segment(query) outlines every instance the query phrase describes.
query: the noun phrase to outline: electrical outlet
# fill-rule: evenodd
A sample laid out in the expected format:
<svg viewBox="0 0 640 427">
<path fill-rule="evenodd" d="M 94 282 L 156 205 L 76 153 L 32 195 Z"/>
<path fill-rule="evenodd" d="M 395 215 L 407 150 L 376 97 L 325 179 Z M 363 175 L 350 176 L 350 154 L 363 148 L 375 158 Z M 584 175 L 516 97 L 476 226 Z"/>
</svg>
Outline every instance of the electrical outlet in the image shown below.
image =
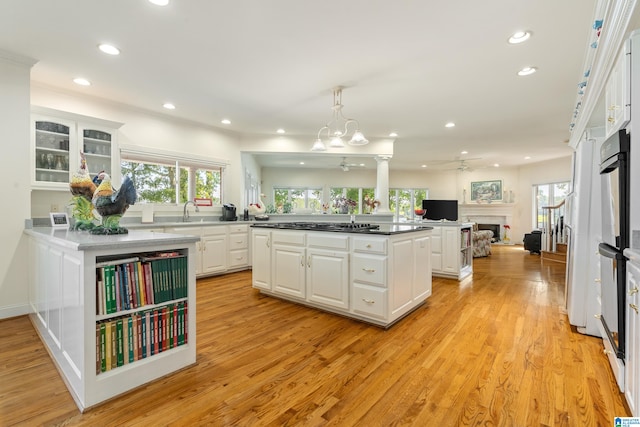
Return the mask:
<svg viewBox="0 0 640 427">
<path fill-rule="evenodd" d="M 57 204 L 52 204 L 50 208 L 51 210 L 49 211 L 54 212 L 59 212 L 59 205 Z"/>
</svg>

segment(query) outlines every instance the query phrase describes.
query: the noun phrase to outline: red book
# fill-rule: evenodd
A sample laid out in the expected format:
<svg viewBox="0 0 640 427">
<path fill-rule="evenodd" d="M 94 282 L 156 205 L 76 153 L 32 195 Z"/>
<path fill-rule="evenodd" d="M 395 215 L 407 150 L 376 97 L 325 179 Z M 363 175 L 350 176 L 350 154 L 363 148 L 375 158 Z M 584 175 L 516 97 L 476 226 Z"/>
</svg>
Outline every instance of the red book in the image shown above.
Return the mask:
<svg viewBox="0 0 640 427">
<path fill-rule="evenodd" d="M 158 345 L 158 314 L 157 310 L 154 310 L 153 315 L 153 325 L 154 339 L 153 343 L 155 354 L 157 354 L 159 350 Z"/>
<path fill-rule="evenodd" d="M 174 347 L 178 345 L 178 310 L 177 305 L 174 305 L 173 308 L 173 332 L 172 330 Z"/>
<path fill-rule="evenodd" d="M 188 341 L 188 312 L 187 303 L 185 300 L 184 305 L 184 343 L 186 344 Z"/>
<path fill-rule="evenodd" d="M 162 351 L 166 351 L 168 349 L 169 337 L 169 329 L 170 323 L 168 320 L 168 309 L 166 306 L 162 308 L 162 321 L 163 325 L 162 329 L 163 333 L 162 346 Z"/>
</svg>

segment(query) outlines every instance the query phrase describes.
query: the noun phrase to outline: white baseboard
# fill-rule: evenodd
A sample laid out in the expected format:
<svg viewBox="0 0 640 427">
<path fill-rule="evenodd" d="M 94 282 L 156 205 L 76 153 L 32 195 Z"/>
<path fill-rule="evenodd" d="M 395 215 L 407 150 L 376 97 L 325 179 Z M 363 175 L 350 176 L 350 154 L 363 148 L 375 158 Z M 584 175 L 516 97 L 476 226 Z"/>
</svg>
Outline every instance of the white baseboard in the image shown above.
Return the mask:
<svg viewBox="0 0 640 427">
<path fill-rule="evenodd" d="M 31 312 L 29 304 L 22 304 L 18 305 L 0 307 L 0 319 L 4 319 L 28 314 Z"/>
</svg>

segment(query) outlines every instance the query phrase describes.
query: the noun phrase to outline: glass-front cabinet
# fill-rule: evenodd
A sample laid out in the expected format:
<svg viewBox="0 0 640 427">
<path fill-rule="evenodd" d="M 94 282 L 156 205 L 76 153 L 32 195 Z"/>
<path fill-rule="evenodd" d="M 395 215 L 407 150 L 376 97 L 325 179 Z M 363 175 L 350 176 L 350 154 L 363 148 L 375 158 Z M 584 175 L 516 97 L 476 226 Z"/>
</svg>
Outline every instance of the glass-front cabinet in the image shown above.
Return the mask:
<svg viewBox="0 0 640 427">
<path fill-rule="evenodd" d="M 112 171 L 112 166 L 120 164 L 117 160 L 118 152 L 116 145 L 117 130 L 122 124 L 44 108 L 36 107 L 32 115 L 32 161 L 34 166 L 32 176 L 32 189 L 67 190 L 71 175 L 80 168 L 81 151 L 84 154 L 89 172 L 92 178 L 102 171 L 107 172 L 115 181 L 119 182 L 119 167 Z"/>
<path fill-rule="evenodd" d="M 63 182 L 69 183 L 70 147 L 70 131 L 73 125 L 72 123 L 58 120 L 36 119 L 34 124 L 35 128 L 35 181 L 52 183 Z"/>
</svg>

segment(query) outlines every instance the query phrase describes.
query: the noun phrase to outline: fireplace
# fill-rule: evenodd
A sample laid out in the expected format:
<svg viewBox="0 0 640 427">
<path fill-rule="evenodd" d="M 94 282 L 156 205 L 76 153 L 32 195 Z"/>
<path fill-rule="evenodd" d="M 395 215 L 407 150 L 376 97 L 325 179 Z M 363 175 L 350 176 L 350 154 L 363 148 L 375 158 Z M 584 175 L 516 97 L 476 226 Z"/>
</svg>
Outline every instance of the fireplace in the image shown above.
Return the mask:
<svg viewBox="0 0 640 427">
<path fill-rule="evenodd" d="M 501 240 L 500 235 L 500 225 L 498 224 L 477 224 L 477 229 L 480 230 L 489 230 L 493 232 L 493 233 L 492 244 Z"/>
</svg>

